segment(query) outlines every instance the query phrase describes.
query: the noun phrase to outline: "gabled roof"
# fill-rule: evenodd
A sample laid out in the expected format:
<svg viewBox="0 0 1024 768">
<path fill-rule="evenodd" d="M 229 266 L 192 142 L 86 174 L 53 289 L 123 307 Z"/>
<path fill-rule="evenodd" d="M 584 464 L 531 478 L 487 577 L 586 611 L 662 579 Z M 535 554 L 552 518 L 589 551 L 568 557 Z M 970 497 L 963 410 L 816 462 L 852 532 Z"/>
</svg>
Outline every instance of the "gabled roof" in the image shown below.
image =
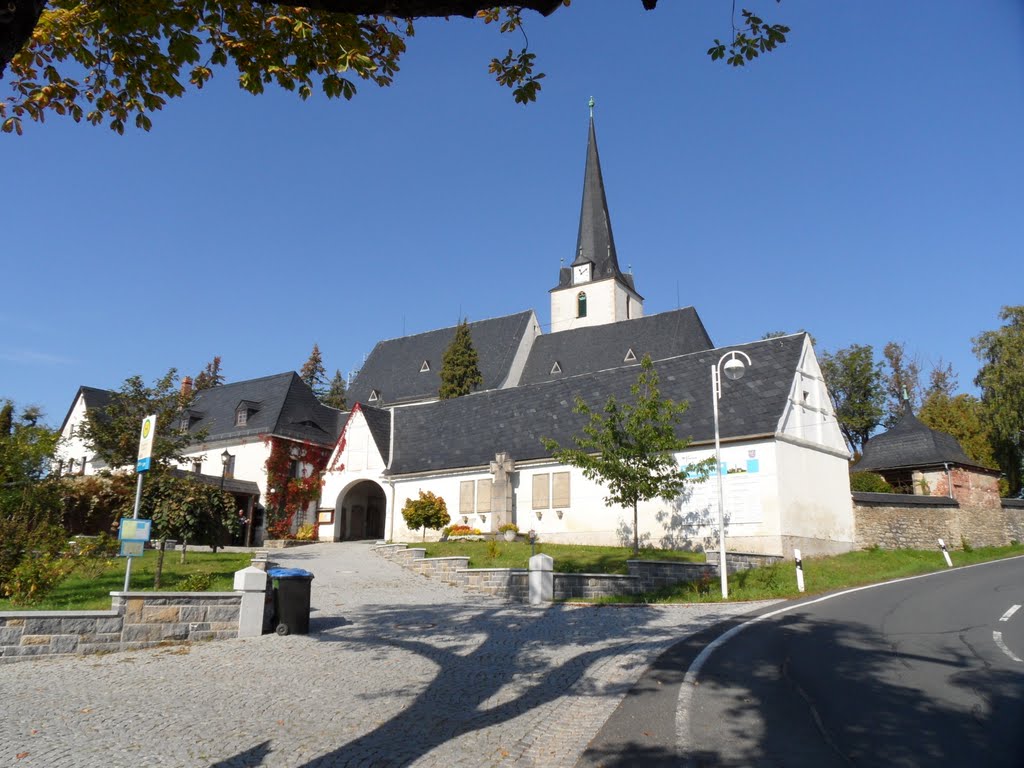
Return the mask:
<svg viewBox="0 0 1024 768">
<path fill-rule="evenodd" d="M 79 395 L 84 399 L 86 410 L 92 410 L 105 408 L 110 402 L 112 398 L 116 393 L 114 391 L 85 386 L 84 385 L 79 387 L 78 391 L 72 401 L 62 423 L 58 433 L 62 433 L 65 428 L 78 401 Z"/>
<path fill-rule="evenodd" d="M 534 342 L 521 379 L 521 384 L 544 382 L 627 365 L 627 354 L 631 349 L 637 362 L 647 353 L 655 360 L 711 349 L 713 345 L 695 309 L 689 307 L 619 322 L 583 327 L 539 336 Z"/>
<path fill-rule="evenodd" d="M 601 169 L 593 117 L 591 112 L 589 128 L 583 191 L 577 243 L 572 266 L 587 263 L 593 264 L 591 276 L 592 281 L 614 278 L 635 292 L 632 276 L 623 274 L 619 267 Z M 558 288 L 565 287 L 569 281 L 569 270 L 563 267 L 560 271 Z"/>
<path fill-rule="evenodd" d="M 390 404 L 432 399 L 438 396 L 443 355 L 455 335 L 456 325 L 433 331 L 379 342 L 368 357 L 348 391 L 349 402 L 368 403 L 373 390 L 379 393 L 378 403 Z M 484 380 L 482 390 L 497 388 L 507 380 L 515 354 L 531 325 L 532 309 L 517 314 L 469 323 L 473 345 L 478 355 L 478 364 Z M 428 363 L 429 370 L 422 370 L 424 361 Z"/>
<path fill-rule="evenodd" d="M 189 432 L 196 434 L 205 431 L 205 440 L 210 441 L 266 434 L 272 434 L 320 444 L 331 444 L 337 439 L 344 413 L 321 404 L 308 386 L 294 371 L 275 375 L 225 384 L 197 391 L 189 410 L 199 419 L 193 419 Z M 250 410 L 245 426 L 235 426 L 236 409 L 243 404 Z"/>
<path fill-rule="evenodd" d="M 908 402 L 898 422 L 889 430 L 869 439 L 865 444 L 862 459 L 853 467 L 853 471 L 874 471 L 931 467 L 949 464 L 985 469 L 989 469 L 968 457 L 963 451 L 957 440 L 950 434 L 929 428 L 914 415 Z"/>
<path fill-rule="evenodd" d="M 395 409 L 394 454 L 389 472 L 394 475 L 484 466 L 500 451 L 506 451 L 517 461 L 545 458 L 549 455 L 540 442 L 542 435 L 569 447 L 573 436 L 581 433 L 585 419 L 572 412 L 576 396 L 582 397 L 593 408 L 601 408 L 610 394 L 627 401 L 641 367 L 637 364 L 552 381 L 467 395 L 463 397 Z M 727 349 L 743 349 L 753 360 L 743 379 L 727 382 L 720 404 L 720 433 L 723 439 L 774 435 L 784 411 L 804 343 L 805 333 L 721 349 L 709 349 L 655 362 L 663 396 L 690 403 L 677 432 L 699 443 L 714 442 L 710 368 Z"/>
<path fill-rule="evenodd" d="M 386 467 L 389 460 L 391 425 L 391 411 L 367 406 L 360 406 L 372 438 Z"/>
</svg>

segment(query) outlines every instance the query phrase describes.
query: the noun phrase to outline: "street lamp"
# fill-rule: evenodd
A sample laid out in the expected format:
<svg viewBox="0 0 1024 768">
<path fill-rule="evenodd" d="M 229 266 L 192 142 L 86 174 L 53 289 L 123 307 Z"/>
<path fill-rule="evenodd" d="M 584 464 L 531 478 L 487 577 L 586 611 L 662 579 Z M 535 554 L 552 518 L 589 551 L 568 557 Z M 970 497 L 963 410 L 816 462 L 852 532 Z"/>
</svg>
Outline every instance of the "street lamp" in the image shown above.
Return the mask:
<svg viewBox="0 0 1024 768">
<path fill-rule="evenodd" d="M 750 357 L 743 352 L 734 350 L 723 354 L 716 364 L 711 367 L 715 440 L 716 471 L 718 487 L 719 560 L 722 599 L 728 599 L 727 566 L 726 561 L 724 511 L 724 496 L 720 447 L 718 402 L 722 393 L 721 373 L 731 380 L 740 380 L 745 372 L 745 364 L 736 355 L 742 356 L 746 361 L 746 365 L 752 365 Z"/>
<path fill-rule="evenodd" d="M 226 472 L 230 462 L 233 457 L 226 448 L 221 455 L 222 473 L 220 483 L 220 492 L 223 494 Z M 221 531 L 221 521 L 219 517 L 216 524 L 216 530 L 219 538 Z M 213 550 L 216 554 L 217 548 L 216 542 L 213 547 Z"/>
</svg>

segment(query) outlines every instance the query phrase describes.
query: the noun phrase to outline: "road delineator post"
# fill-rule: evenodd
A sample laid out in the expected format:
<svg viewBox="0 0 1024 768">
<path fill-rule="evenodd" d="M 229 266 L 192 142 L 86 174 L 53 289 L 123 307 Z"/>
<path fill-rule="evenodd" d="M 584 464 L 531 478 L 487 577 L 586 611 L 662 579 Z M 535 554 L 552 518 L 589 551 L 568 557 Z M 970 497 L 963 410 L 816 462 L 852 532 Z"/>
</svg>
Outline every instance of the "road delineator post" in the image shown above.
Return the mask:
<svg viewBox="0 0 1024 768">
<path fill-rule="evenodd" d="M 804 577 L 802 563 L 801 553 L 799 549 L 794 549 L 795 566 L 798 591 L 802 593 L 805 591 Z"/>
<path fill-rule="evenodd" d="M 948 567 L 952 567 L 953 565 L 946 545 L 943 539 L 939 538 L 938 541 L 939 546 L 942 552 Z"/>
</svg>

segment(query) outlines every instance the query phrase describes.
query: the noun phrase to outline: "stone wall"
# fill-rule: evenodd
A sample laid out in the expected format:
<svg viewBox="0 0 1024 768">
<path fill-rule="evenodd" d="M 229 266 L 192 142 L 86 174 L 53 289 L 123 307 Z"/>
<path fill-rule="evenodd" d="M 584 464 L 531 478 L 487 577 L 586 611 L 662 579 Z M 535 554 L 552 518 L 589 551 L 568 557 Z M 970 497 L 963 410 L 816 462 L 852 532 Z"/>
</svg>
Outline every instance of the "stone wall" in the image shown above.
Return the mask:
<svg viewBox="0 0 1024 768">
<path fill-rule="evenodd" d="M 672 561 L 628 560 L 627 565 L 629 575 L 638 579 L 641 586 L 641 592 L 652 591 L 681 583 L 694 582 L 706 577 L 710 579 L 718 579 L 718 567 L 709 563 L 695 563 Z M 727 568 L 729 565 L 729 556 L 727 552 Z"/>
<path fill-rule="evenodd" d="M 993 498 L 999 503 L 992 505 L 992 493 L 987 482 L 975 482 L 973 487 L 963 487 L 957 492 L 962 500 L 939 496 L 897 494 L 853 493 L 856 543 L 860 547 L 877 546 L 888 549 L 904 548 L 931 549 L 937 546 L 937 539 L 942 538 L 950 548 L 960 548 L 965 541 L 976 547 L 1008 545 L 1011 540 L 1024 541 L 1024 501 L 1019 506 L 1015 500 Z M 989 479 L 979 473 L 969 473 L 978 476 L 961 478 L 966 483 Z M 943 473 L 933 478 L 934 482 L 947 482 Z M 953 481 L 956 488 L 958 478 L 954 471 Z"/>
<path fill-rule="evenodd" d="M 241 593 L 180 593 L 166 592 L 154 593 L 112 592 L 112 611 L 26 611 L 0 612 L 0 662 L 42 655 L 96 653 L 152 647 L 171 641 L 180 641 L 233 638 L 237 636 Z"/>
<path fill-rule="evenodd" d="M 635 595 L 643 591 L 640 579 L 635 576 L 607 574 L 572 574 L 555 572 L 553 576 L 553 596 L 555 600 L 586 599 L 623 595 Z"/>
<path fill-rule="evenodd" d="M 767 555 L 726 551 L 726 563 L 727 571 L 731 573 L 752 568 L 772 565 L 785 559 L 784 557 L 776 555 Z M 707 563 L 717 566 L 719 557 L 717 550 L 707 550 L 705 554 Z M 715 571 L 717 576 L 717 567 Z"/>
<path fill-rule="evenodd" d="M 405 560 L 394 559 L 422 575 L 438 579 L 444 582 L 452 584 L 460 584 L 459 572 L 468 568 L 469 556 L 452 556 L 454 557 L 424 558 Z"/>
<path fill-rule="evenodd" d="M 458 585 L 463 587 L 495 596 L 522 602 L 527 602 L 529 598 L 528 569 L 495 568 L 493 569 L 464 569 L 457 572 Z"/>
</svg>

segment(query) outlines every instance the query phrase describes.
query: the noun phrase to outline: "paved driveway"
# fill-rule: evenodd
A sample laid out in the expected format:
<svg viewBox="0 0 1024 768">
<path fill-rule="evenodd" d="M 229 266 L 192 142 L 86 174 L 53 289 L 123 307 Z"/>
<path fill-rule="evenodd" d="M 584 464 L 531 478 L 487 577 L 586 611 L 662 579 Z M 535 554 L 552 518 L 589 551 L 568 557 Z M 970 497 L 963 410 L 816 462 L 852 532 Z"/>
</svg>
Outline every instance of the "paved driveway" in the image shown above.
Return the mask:
<svg viewBox="0 0 1024 768">
<path fill-rule="evenodd" d="M 156 650 L 0 665 L 0 766 L 86 767 L 187 766 L 572 766 L 647 664 L 672 643 L 723 618 L 750 610 L 752 606 L 584 607 L 557 605 L 538 609 L 470 594 L 418 575 L 371 553 L 368 544 L 335 542 L 272 553 L 281 565 L 307 568 L 314 573 L 311 634 L 206 643 Z"/>
</svg>

